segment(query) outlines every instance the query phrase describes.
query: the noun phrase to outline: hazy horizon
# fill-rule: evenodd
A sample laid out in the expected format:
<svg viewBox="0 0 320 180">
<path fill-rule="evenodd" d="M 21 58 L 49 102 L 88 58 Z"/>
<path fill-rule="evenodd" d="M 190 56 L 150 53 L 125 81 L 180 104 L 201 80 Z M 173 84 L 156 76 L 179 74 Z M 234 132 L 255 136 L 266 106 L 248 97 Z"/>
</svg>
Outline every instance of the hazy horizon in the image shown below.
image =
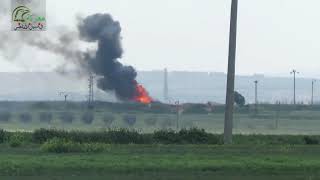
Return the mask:
<svg viewBox="0 0 320 180">
<path fill-rule="evenodd" d="M 280 74 L 282 73 L 274 74 L 267 74 L 259 73 L 256 73 L 252 74 L 234 74 L 237 76 L 250 76 L 248 77 L 257 76 L 262 76 L 272 78 L 293 78 L 293 75 L 289 73 L 285 74 L 286 73 Z M 53 70 L 51 71 L 41 71 L 37 70 L 39 71 L 0 71 L 0 73 L 53 73 L 64 74 Z M 221 74 L 221 73 L 225 75 L 227 74 L 226 72 L 210 71 L 201 71 L 183 70 L 174 70 L 167 69 L 169 73 L 170 72 L 181 72 L 200 73 L 214 73 Z M 303 79 L 309 79 L 320 80 L 320 76 L 319 78 L 317 78 L 314 76 L 309 76 L 301 74 L 301 72 L 298 72 L 300 73 L 296 75 L 296 79 L 302 78 Z M 138 70 L 137 68 L 137 72 L 139 76 L 139 72 L 162 72 L 165 70 L 163 69 L 158 69 L 142 70 Z M 72 73 L 72 71 L 70 71 L 66 73 Z"/>
</svg>

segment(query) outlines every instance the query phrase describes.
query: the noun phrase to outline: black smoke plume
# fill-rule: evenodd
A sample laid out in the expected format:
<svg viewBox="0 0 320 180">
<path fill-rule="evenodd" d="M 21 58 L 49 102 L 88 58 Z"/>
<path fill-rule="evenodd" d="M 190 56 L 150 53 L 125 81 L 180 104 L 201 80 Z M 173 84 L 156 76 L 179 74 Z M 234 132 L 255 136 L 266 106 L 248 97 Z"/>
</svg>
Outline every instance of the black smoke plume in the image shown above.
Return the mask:
<svg viewBox="0 0 320 180">
<path fill-rule="evenodd" d="M 114 20 L 110 14 L 95 14 L 79 20 L 78 31 L 69 31 L 66 27 L 62 27 L 53 32 L 45 32 L 41 33 L 37 32 L 4 32 L 0 33 L 0 55 L 9 60 L 15 60 L 16 56 L 20 53 L 19 49 L 22 49 L 23 46 L 31 46 L 63 57 L 66 63 L 71 63 L 77 66 L 79 75 L 86 75 L 90 73 L 97 75 L 99 78 L 97 81 L 97 87 L 105 91 L 114 91 L 117 97 L 121 100 L 131 100 L 137 95 L 139 95 L 136 89 L 137 84 L 136 79 L 137 74 L 135 70 L 132 66 L 126 66 L 117 61 L 122 57 L 123 51 L 121 44 L 121 28 L 119 22 Z M 97 42 L 98 48 L 95 50 L 81 50 L 79 47 L 80 41 L 93 42 Z M 0 10 L 5 8 L 6 12 L 9 12 L 9 4 L 5 4 L 0 0 Z M 64 65 L 58 67 L 57 72 L 64 72 Z M 0 15 L 11 14 L 0 11 L 0 14 Z"/>
<path fill-rule="evenodd" d="M 87 56 L 89 59 L 85 62 L 89 62 L 89 67 L 91 72 L 99 76 L 101 76 L 97 83 L 97 87 L 105 91 L 114 91 L 117 97 L 122 100 L 128 100 L 132 99 L 135 95 L 136 91 L 136 78 L 137 74 L 135 70 L 132 66 L 128 66 L 121 64 L 118 60 L 122 57 L 123 51 L 121 44 L 121 29 L 119 21 L 114 21 L 111 15 L 107 14 L 94 14 L 80 21 L 78 27 L 81 39 L 88 42 L 98 42 L 98 47 L 94 57 Z"/>
</svg>

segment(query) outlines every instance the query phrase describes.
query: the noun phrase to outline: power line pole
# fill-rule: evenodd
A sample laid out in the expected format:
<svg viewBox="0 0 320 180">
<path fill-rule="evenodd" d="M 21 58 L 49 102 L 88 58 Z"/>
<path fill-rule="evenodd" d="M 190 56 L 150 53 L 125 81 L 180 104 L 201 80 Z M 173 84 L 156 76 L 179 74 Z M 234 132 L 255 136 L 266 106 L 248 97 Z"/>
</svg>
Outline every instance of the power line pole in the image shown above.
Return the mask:
<svg viewBox="0 0 320 180">
<path fill-rule="evenodd" d="M 233 119 L 234 97 L 234 90 L 235 70 L 236 48 L 237 23 L 237 22 L 238 0 L 232 0 L 231 9 L 230 29 L 229 46 L 228 68 L 227 81 L 226 103 L 225 112 L 224 133 L 224 143 L 227 144 L 231 144 L 232 142 Z"/>
<path fill-rule="evenodd" d="M 294 78 L 294 93 L 293 102 L 295 106 L 296 103 L 296 74 L 300 74 L 299 73 L 298 71 L 294 69 L 292 72 L 289 73 L 293 74 Z"/>
<path fill-rule="evenodd" d="M 64 102 L 67 102 L 67 97 L 70 95 L 66 92 L 59 92 L 59 95 L 64 97 Z"/>
<path fill-rule="evenodd" d="M 279 101 L 275 103 L 277 104 L 276 112 L 275 125 L 275 129 L 278 129 L 279 127 L 279 119 L 281 102 Z"/>
<path fill-rule="evenodd" d="M 176 119 L 176 130 L 179 131 L 179 127 L 180 113 L 180 101 L 179 100 L 175 102 L 177 114 Z"/>
<path fill-rule="evenodd" d="M 256 81 L 258 80 L 254 81 L 255 85 L 255 113 L 257 113 L 258 109 L 257 105 L 258 107 L 258 93 L 257 95 L 258 91 L 257 93 L 258 89 L 258 86 L 257 88 L 258 84 L 258 81 Z"/>
<path fill-rule="evenodd" d="M 88 107 L 89 109 L 93 109 L 94 105 L 94 91 L 93 93 L 94 84 L 93 79 L 94 81 L 94 76 L 91 74 L 90 73 L 89 80 L 89 87 L 88 85 L 89 90 L 88 99 Z"/>
<path fill-rule="evenodd" d="M 317 81 L 313 79 L 312 82 L 312 92 L 311 101 L 311 105 L 315 104 L 314 103 L 314 83 Z"/>
</svg>

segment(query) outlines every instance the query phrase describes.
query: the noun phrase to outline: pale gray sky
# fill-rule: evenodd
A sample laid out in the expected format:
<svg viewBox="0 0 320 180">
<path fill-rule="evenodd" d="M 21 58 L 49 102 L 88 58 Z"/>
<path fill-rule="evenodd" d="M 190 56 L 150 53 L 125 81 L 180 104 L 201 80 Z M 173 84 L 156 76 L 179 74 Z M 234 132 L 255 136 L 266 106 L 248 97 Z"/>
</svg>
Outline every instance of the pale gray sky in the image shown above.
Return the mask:
<svg viewBox="0 0 320 180">
<path fill-rule="evenodd" d="M 227 68 L 228 39 L 229 27 L 230 5 L 231 0 L 102 0 L 47 0 L 47 15 L 48 31 L 39 33 L 50 33 L 56 31 L 57 26 L 66 26 L 70 29 L 76 29 L 76 15 L 86 16 L 96 13 L 110 13 L 116 20 L 120 21 L 122 27 L 123 45 L 125 53 L 121 62 L 135 66 L 139 70 L 161 69 L 167 67 L 171 70 L 208 71 L 226 72 Z M 239 17 L 237 65 L 236 74 L 246 74 L 263 73 L 267 75 L 273 75 L 290 76 L 289 72 L 293 67 L 301 71 L 301 76 L 320 78 L 320 44 L 320 26 L 319 22 L 320 16 L 320 0 L 239 0 Z M 15 61 L 7 61 L 4 57 L 0 57 L 0 71 L 47 71 L 62 63 L 62 58 L 33 48 L 22 48 L 22 54 L 17 56 Z M 10 29 L 10 25 L 0 21 L 0 30 L 7 31 L 6 26 Z"/>
</svg>

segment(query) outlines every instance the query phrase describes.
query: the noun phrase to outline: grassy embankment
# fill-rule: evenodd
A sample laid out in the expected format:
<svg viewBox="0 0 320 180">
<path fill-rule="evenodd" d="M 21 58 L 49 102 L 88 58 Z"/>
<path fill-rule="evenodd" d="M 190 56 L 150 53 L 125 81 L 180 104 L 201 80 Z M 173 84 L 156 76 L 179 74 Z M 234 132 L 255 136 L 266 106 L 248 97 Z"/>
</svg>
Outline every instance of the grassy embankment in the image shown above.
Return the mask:
<svg viewBox="0 0 320 180">
<path fill-rule="evenodd" d="M 5 180 L 5 176 L 17 176 L 12 179 L 24 179 L 22 176 L 38 176 L 38 178 L 55 179 L 54 177 L 61 177 L 59 179 L 85 179 L 85 177 L 92 179 L 103 179 L 107 178 L 122 179 L 209 179 L 215 177 L 218 179 L 316 179 L 320 174 L 320 146 L 248 146 L 244 145 L 230 146 L 200 145 L 111 145 L 104 152 L 98 153 L 82 153 L 60 154 L 41 152 L 38 145 L 33 145 L 17 148 L 10 148 L 2 144 L 0 154 L 0 173 Z M 31 179 L 38 179 L 34 177 Z"/>
<path fill-rule="evenodd" d="M 275 136 L 251 135 L 247 136 L 239 135 L 235 136 L 235 145 L 219 145 L 219 141 L 210 141 L 222 137 L 218 135 L 207 134 L 201 131 L 190 131 L 193 135 L 189 137 L 187 132 L 181 133 L 164 132 L 159 134 L 137 134 L 128 132 L 120 139 L 111 136 L 118 132 L 84 133 L 75 132 L 47 131 L 43 130 L 36 133 L 4 133 L 4 138 L 0 147 L 0 171 L 1 179 L 18 179 L 89 179 L 197 179 L 313 179 L 320 178 L 320 155 L 319 136 Z M 79 143 L 83 145 L 92 144 L 91 150 L 85 153 L 54 153 L 45 147 L 52 144 L 63 150 L 78 151 L 73 147 L 78 147 Z M 51 143 L 55 136 L 61 136 L 67 143 L 58 144 Z M 194 141 L 195 136 L 198 143 L 202 139 L 204 144 L 186 144 Z M 130 142 L 144 142 L 149 144 L 130 144 Z M 103 148 L 95 151 L 94 147 Z M 208 145 L 207 141 L 215 144 Z M 113 142 L 111 144 L 102 142 Z M 316 145 L 306 145 L 311 143 Z M 167 142 L 165 146 L 163 142 Z"/>
</svg>

